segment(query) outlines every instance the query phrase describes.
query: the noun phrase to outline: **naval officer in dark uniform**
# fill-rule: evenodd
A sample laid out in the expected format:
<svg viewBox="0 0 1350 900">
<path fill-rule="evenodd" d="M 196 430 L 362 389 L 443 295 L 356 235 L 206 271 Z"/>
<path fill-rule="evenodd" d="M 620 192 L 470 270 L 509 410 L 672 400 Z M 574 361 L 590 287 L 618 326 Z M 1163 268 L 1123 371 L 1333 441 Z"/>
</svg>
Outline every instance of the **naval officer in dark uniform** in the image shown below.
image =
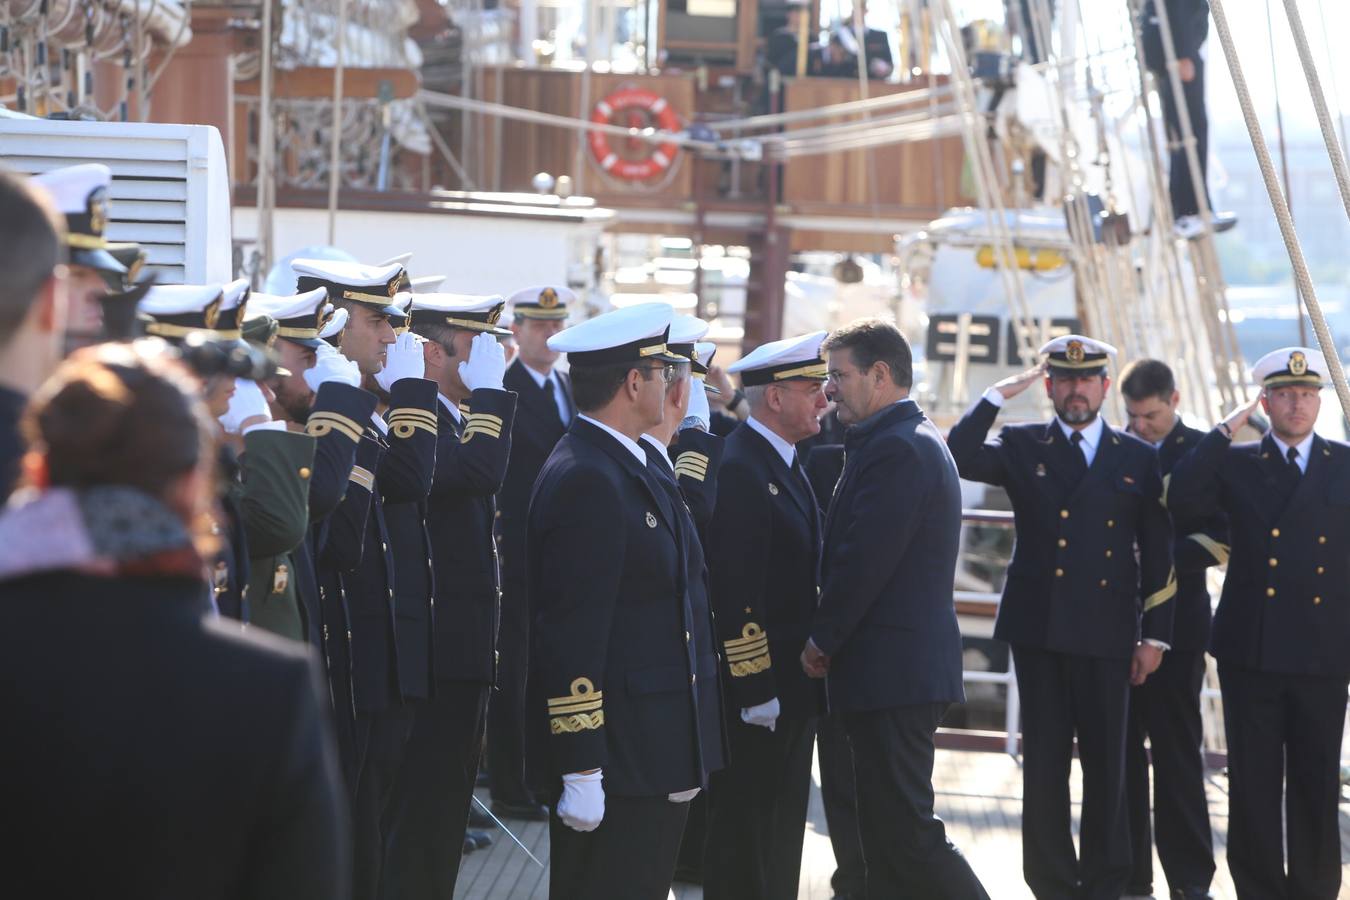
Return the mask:
<svg viewBox="0 0 1350 900">
<path fill-rule="evenodd" d="M 300 293 L 323 285 L 332 303 L 350 313 L 339 350 L 359 366 L 368 383 L 388 395 L 388 411 L 365 422 L 361 442 L 372 444 L 373 454 L 359 448 L 348 495 L 356 510 L 371 495 L 358 560 L 337 558 L 336 566 L 348 566 L 335 585 L 349 612 L 351 633 L 351 676 L 356 718 L 354 761 L 356 785 L 353 807 L 354 857 L 353 897 L 357 900 L 377 897 L 387 842 L 385 815 L 413 724 L 416 704 L 428 696 L 431 688 L 431 583 L 422 508 L 432 483 L 437 429 L 435 383 L 424 378 L 423 352 L 414 335 L 395 336 L 391 320 L 405 316 L 394 300 L 405 272 L 399 264 L 375 267 L 345 262 L 299 259 L 292 262 Z M 330 522 L 329 540 L 349 521 Z M 396 555 L 396 541 L 404 543 Z"/>
<path fill-rule="evenodd" d="M 494 527 L 496 495 L 507 467 L 516 396 L 502 388 L 506 359 L 500 340 L 511 333 L 497 324 L 505 302 L 499 297 L 432 293 L 414 295 L 410 327 L 422 338 L 427 376 L 437 383 L 439 395 L 436 465 L 427 515 L 436 588 L 435 647 L 435 691 L 430 701 L 419 707 L 390 809 L 390 844 L 381 897 L 385 900 L 443 900 L 453 895 L 468 821 L 485 727 L 489 693 L 495 677 L 500 594 Z"/>
<path fill-rule="evenodd" d="M 717 651 L 711 640 L 711 623 L 696 620 L 688 580 L 686 538 L 670 494 L 651 470 L 639 436 L 662 421 L 676 357 L 665 351 L 672 310 L 663 304 L 644 304 L 611 312 L 568 329 L 549 340 L 553 349 L 568 353 L 579 415 L 541 471 L 530 507 L 527 543 L 529 600 L 534 613 L 530 679 L 530 714 L 548 721 L 548 770 L 553 774 L 550 893 L 557 897 L 663 900 L 668 894 L 688 803 L 723 762 Z"/>
<path fill-rule="evenodd" d="M 1217 513 L 1200 519 L 1174 518 L 1174 558 L 1178 584 L 1171 647 L 1156 672 L 1143 684 L 1132 688 L 1126 752 L 1126 791 L 1134 863 L 1126 894 L 1141 896 L 1152 895 L 1154 836 L 1172 899 L 1185 900 L 1207 897 L 1215 866 L 1205 787 L 1201 693 L 1206 667 L 1204 655 L 1210 632 L 1211 602 L 1206 583 L 1208 567 L 1226 563 L 1229 553 L 1226 517 Z M 1177 412 L 1180 397 L 1171 368 L 1158 360 L 1133 361 L 1122 374 L 1121 390 L 1129 420 L 1129 432 L 1156 447 L 1164 479 L 1205 433 L 1186 425 Z M 1150 762 L 1154 781 L 1150 807 Z"/>
<path fill-rule="evenodd" d="M 517 410 L 512 424 L 511 455 L 498 499 L 502 592 L 497 686 L 488 714 L 486 755 L 493 809 L 498 816 L 544 821 L 549 816 L 527 784 L 527 760 L 543 752 L 543 738 L 536 727 L 527 727 L 525 704 L 530 612 L 527 608 L 525 582 L 525 536 L 530 498 L 538 473 L 576 414 L 569 375 L 555 366 L 561 354 L 547 346 L 549 338 L 561 331 L 577 299 L 572 291 L 559 283 L 521 289 L 508 298 L 517 353 L 504 374 L 504 388 L 518 395 Z M 537 764 L 529 762 L 529 774 L 538 778 Z"/>
<path fill-rule="evenodd" d="M 727 726 L 732 757 L 727 768 L 712 777 L 704 891 L 707 900 L 788 900 L 797 896 L 809 792 L 816 719 L 824 710 L 823 684 L 807 677 L 796 662 L 817 604 L 821 526 L 818 505 L 795 449 L 796 443 L 816 433 L 826 401 L 823 391 L 825 367 L 819 348 L 828 333 L 823 331 L 761 345 L 727 369 L 740 377 L 750 405 L 750 417 L 728 436 L 707 548 L 719 639 L 726 655 Z"/>
<path fill-rule="evenodd" d="M 1024 768 L 1023 875 L 1037 898 L 1118 898 L 1126 888 L 1131 866 L 1124 786 L 1124 761 L 1129 689 L 1154 673 L 1171 638 L 1176 584 L 1171 555 L 1172 529 L 1164 506 L 1156 451 L 1145 442 L 1107 426 L 1099 414 L 1110 381 L 1105 368 L 1115 348 L 1081 335 L 1066 335 L 1041 347 L 1047 363 L 996 384 L 951 430 L 947 441 L 964 478 L 1005 487 L 1013 504 L 1017 538 L 996 623 L 995 637 L 1011 644 L 1022 707 Z M 1041 380 L 1057 413 L 1051 422 L 1005 426 L 995 440 L 985 440 L 1004 400 L 1016 395 Z M 1075 857 L 1070 820 L 1069 782 L 1075 735 L 1084 780 L 1079 855 Z"/>
<path fill-rule="evenodd" d="M 894 324 L 878 319 L 860 319 L 832 334 L 826 342 L 829 399 L 836 402 L 840 422 L 851 427 L 845 437 L 847 460 L 824 524 L 820 599 L 800 660 L 806 674 L 827 680 L 828 702 L 840 713 L 852 747 L 867 896 L 988 900 L 982 885 L 933 812 L 934 735 L 950 703 L 963 702 L 961 639 L 952 596 L 961 524 L 961 495 L 955 465 L 938 431 L 909 396 L 914 378 L 909 344 Z"/>
<path fill-rule="evenodd" d="M 1350 662 L 1350 446 L 1323 438 L 1314 431 L 1329 370 L 1322 354 L 1310 348 L 1288 347 L 1266 354 L 1253 367 L 1253 377 L 1263 387 L 1256 401 L 1235 411 L 1174 467 L 1166 499 L 1175 516 L 1206 516 L 1222 510 L 1228 517 L 1232 550 L 1210 642 L 1210 652 L 1218 662 L 1228 750 L 1229 782 L 1228 863 L 1239 898 L 1294 897 L 1330 900 L 1340 894 L 1342 871 L 1338 811 L 1341 750 Z M 1271 429 L 1258 443 L 1231 443 L 1259 403 L 1269 417 Z"/>
</svg>

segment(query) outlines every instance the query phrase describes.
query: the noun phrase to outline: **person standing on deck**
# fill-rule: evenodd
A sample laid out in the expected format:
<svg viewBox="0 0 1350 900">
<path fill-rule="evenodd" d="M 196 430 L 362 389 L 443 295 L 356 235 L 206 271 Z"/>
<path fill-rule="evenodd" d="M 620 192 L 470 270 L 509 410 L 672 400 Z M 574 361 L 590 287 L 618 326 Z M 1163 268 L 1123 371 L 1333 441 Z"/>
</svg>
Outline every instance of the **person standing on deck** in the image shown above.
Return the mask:
<svg viewBox="0 0 1350 900">
<path fill-rule="evenodd" d="M 1125 801 L 1125 741 L 1129 686 L 1142 684 L 1158 667 L 1171 639 L 1177 586 L 1172 566 L 1172 528 L 1163 503 L 1157 453 L 1147 443 L 1106 426 L 1099 413 L 1110 382 L 1106 367 L 1115 348 L 1087 337 L 1068 334 L 1041 347 L 1046 363 L 996 384 L 951 430 L 947 441 L 963 478 L 1006 488 L 1015 514 L 1016 540 L 996 624 L 995 637 L 1011 644 L 1022 707 L 1024 768 L 1023 875 L 1038 900 L 1061 898 L 1117 899 L 1124 892 L 1132 868 Z M 1051 422 L 1005 426 L 997 438 L 985 439 L 1003 403 L 1042 380 L 1057 414 Z M 1084 778 L 1079 854 L 1075 855 L 1071 822 L 1070 777 L 1075 738 Z"/>
<path fill-rule="evenodd" d="M 1175 466 L 1166 498 L 1175 516 L 1205 516 L 1221 511 L 1228 514 L 1232 551 L 1208 649 L 1218 662 L 1229 763 L 1228 865 L 1240 900 L 1274 897 L 1326 900 L 1339 896 L 1342 874 L 1339 816 L 1340 760 L 1350 669 L 1350 446 L 1315 434 L 1321 390 L 1329 378 L 1325 357 L 1309 347 L 1286 347 L 1264 355 L 1253 367 L 1253 378 L 1263 386 L 1257 400 L 1234 411 Z M 1258 404 L 1268 413 L 1272 429 L 1257 443 L 1232 443 Z"/>
</svg>

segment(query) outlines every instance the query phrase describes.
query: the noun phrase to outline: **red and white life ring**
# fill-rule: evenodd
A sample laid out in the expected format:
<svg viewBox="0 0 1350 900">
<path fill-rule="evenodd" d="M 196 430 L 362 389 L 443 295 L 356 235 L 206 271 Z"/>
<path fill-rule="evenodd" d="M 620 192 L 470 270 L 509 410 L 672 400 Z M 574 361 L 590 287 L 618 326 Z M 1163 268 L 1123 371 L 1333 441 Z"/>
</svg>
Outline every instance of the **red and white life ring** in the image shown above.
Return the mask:
<svg viewBox="0 0 1350 900">
<path fill-rule="evenodd" d="M 670 140 L 656 145 L 636 137 L 627 138 L 627 156 L 619 154 L 611 143 L 610 135 L 592 130 L 587 137 L 593 159 L 605 173 L 625 181 L 641 182 L 663 175 L 674 163 L 679 152 L 679 146 Z M 591 122 L 597 124 L 617 124 L 634 128 L 645 128 L 653 125 L 661 131 L 676 132 L 682 129 L 680 118 L 663 97 L 643 88 L 625 87 L 613 92 L 597 103 L 590 117 Z"/>
</svg>

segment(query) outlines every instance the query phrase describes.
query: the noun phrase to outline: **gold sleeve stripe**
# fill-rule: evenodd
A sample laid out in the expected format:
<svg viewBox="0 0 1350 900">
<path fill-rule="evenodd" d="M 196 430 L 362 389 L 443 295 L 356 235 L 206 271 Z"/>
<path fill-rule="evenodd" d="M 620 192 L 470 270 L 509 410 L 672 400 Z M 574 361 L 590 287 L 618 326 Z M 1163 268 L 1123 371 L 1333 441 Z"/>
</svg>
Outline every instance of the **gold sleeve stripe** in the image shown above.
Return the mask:
<svg viewBox="0 0 1350 900">
<path fill-rule="evenodd" d="M 603 698 L 603 692 L 595 690 L 592 680 L 584 676 L 576 679 L 571 683 L 569 695 L 561 697 L 548 699 L 547 704 L 550 709 L 559 706 L 570 706 L 582 702 L 592 701 L 599 703 Z"/>
<path fill-rule="evenodd" d="M 567 716 L 555 716 L 550 721 L 550 732 L 555 735 L 574 733 L 590 730 L 597 730 L 604 725 L 604 710 L 599 710 L 590 714 L 583 713 Z"/>
<path fill-rule="evenodd" d="M 503 427 L 504 421 L 500 416 L 484 413 L 471 413 L 467 418 L 467 422 L 472 423 L 478 422 L 485 424 L 492 424 L 499 428 Z"/>
<path fill-rule="evenodd" d="M 759 656 L 765 655 L 769 652 L 767 647 L 763 647 L 750 651 L 744 651 L 735 653 L 727 652 L 727 658 L 729 662 L 738 662 L 753 659 Z"/>
<path fill-rule="evenodd" d="M 359 466 L 354 466 L 349 476 L 349 481 L 355 483 L 368 491 L 373 491 L 374 475 L 368 470 Z"/>
<path fill-rule="evenodd" d="M 744 677 L 766 671 L 771 668 L 771 660 L 767 653 L 748 661 L 731 663 L 729 669 L 732 677 Z"/>
<path fill-rule="evenodd" d="M 357 422 L 345 416 L 332 412 L 321 411 L 311 414 L 306 423 L 306 433 L 317 438 L 325 436 L 335 430 L 355 442 L 359 442 L 363 429 Z"/>
<path fill-rule="evenodd" d="M 550 716 L 550 732 L 555 735 L 599 729 L 604 723 L 603 692 L 595 690 L 592 680 L 583 676 L 576 679 L 571 683 L 569 696 L 549 698 L 547 702 Z"/>
<path fill-rule="evenodd" d="M 390 411 L 388 419 L 391 422 L 398 420 L 416 420 L 426 422 L 434 427 L 438 421 L 436 414 L 432 412 L 415 408 L 397 408 Z"/>
<path fill-rule="evenodd" d="M 1198 532 L 1187 535 L 1187 539 L 1194 541 L 1199 544 L 1215 558 L 1217 564 L 1222 565 L 1227 564 L 1230 554 L 1230 546 L 1215 540 L 1203 532 Z"/>
<path fill-rule="evenodd" d="M 433 436 L 437 434 L 437 429 L 422 422 L 398 421 L 394 422 L 390 421 L 390 430 L 393 435 L 400 438 L 410 438 L 418 428 L 429 433 Z"/>
<path fill-rule="evenodd" d="M 678 464 L 674 467 L 674 473 L 677 477 L 686 477 L 692 480 L 701 482 L 705 480 L 707 472 Z"/>
<path fill-rule="evenodd" d="M 677 456 L 676 465 L 687 465 L 700 467 L 706 470 L 710 460 L 707 455 L 693 451 L 687 451 Z"/>
<path fill-rule="evenodd" d="M 756 622 L 749 622 L 742 629 L 741 638 L 730 639 L 724 642 L 728 650 L 744 647 L 748 645 L 767 642 L 767 634 Z"/>
<path fill-rule="evenodd" d="M 1177 583 L 1174 569 L 1169 572 L 1169 579 L 1165 586 L 1148 597 L 1144 602 L 1143 611 L 1146 612 L 1171 600 L 1177 592 Z"/>
</svg>

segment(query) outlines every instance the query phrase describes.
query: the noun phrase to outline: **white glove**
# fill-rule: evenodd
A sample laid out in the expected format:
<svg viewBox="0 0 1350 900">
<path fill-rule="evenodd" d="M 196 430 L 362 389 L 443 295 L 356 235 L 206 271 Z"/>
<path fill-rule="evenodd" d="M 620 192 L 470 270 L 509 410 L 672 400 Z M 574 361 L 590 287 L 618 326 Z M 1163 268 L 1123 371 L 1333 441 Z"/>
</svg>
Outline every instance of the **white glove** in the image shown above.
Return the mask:
<svg viewBox="0 0 1350 900">
<path fill-rule="evenodd" d="M 223 428 L 227 433 L 236 434 L 240 432 L 244 422 L 252 418 L 261 417 L 261 421 L 271 421 L 271 416 L 266 399 L 256 382 L 236 378 L 236 385 L 227 410 L 219 419 Z"/>
<path fill-rule="evenodd" d="M 335 382 L 359 388 L 361 381 L 361 374 L 358 364 L 342 355 L 337 349 L 325 343 L 316 349 L 316 364 L 302 373 L 304 380 L 311 390 L 317 392 L 322 384 L 329 382 Z"/>
<path fill-rule="evenodd" d="M 691 382 L 689 398 L 685 418 L 693 418 L 697 419 L 705 431 L 710 430 L 710 410 L 704 381 L 700 378 L 693 378 Z"/>
<path fill-rule="evenodd" d="M 593 831 L 601 824 L 605 809 L 605 797 L 602 785 L 602 770 L 587 774 L 563 774 L 563 793 L 556 810 L 559 817 L 568 827 L 581 832 Z"/>
<path fill-rule="evenodd" d="M 458 368 L 459 374 L 464 384 L 471 392 L 480 389 L 502 390 L 506 363 L 504 349 L 492 334 L 483 333 L 473 337 L 467 361 L 460 363 Z"/>
<path fill-rule="evenodd" d="M 378 384 L 385 392 L 389 392 L 397 381 L 407 378 L 423 378 L 425 373 L 424 355 L 418 336 L 409 331 L 397 336 L 395 343 L 388 348 L 384 367 L 375 377 Z"/>
<path fill-rule="evenodd" d="M 348 309 L 340 308 L 333 311 L 330 317 L 317 336 L 322 340 L 326 341 L 338 334 L 346 327 L 349 317 Z M 331 303 L 325 308 L 326 312 L 332 308 Z"/>
<path fill-rule="evenodd" d="M 668 795 L 668 801 L 676 803 L 684 803 L 690 801 L 700 793 L 700 788 L 696 787 L 688 790 L 672 793 Z"/>
<path fill-rule="evenodd" d="M 756 726 L 765 727 L 771 731 L 775 730 L 777 719 L 780 713 L 780 704 L 776 697 L 765 703 L 749 708 L 744 708 L 739 712 L 744 723 Z"/>
</svg>

